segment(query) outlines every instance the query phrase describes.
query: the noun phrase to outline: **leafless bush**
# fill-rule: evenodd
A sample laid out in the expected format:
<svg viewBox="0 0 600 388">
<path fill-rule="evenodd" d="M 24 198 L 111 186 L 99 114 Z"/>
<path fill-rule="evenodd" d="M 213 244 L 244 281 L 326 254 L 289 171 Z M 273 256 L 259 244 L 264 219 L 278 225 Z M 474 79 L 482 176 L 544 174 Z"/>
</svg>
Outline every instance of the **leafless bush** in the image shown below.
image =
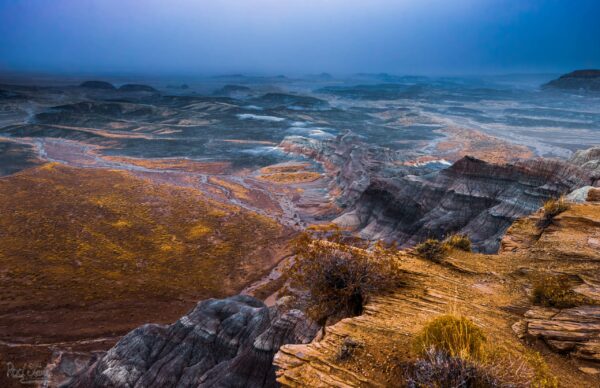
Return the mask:
<svg viewBox="0 0 600 388">
<path fill-rule="evenodd" d="M 466 387 L 494 387 L 507 386 L 502 384 L 493 376 L 488 373 L 485 369 L 470 361 L 462 358 L 449 355 L 449 353 L 436 349 L 432 347 L 425 352 L 424 357 L 405 367 L 405 378 L 408 387 Z"/>
<path fill-rule="evenodd" d="M 315 238 L 313 234 L 305 233 L 296 240 L 295 251 L 298 259 L 290 273 L 290 277 L 294 285 L 309 290 L 309 304 L 308 313 L 314 319 L 321 322 L 331 316 L 355 316 L 361 314 L 364 305 L 369 297 L 390 291 L 399 286 L 401 280 L 400 261 L 397 250 L 393 248 L 385 248 L 382 244 L 378 244 L 370 251 L 340 242 L 341 238 L 337 232 L 325 239 Z"/>
</svg>

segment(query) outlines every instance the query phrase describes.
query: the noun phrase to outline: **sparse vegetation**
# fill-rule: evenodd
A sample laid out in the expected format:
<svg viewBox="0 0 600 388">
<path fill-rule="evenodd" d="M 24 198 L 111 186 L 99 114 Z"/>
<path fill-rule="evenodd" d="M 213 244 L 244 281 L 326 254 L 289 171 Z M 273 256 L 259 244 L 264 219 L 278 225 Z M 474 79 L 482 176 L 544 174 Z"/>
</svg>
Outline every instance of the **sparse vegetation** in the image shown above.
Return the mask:
<svg viewBox="0 0 600 388">
<path fill-rule="evenodd" d="M 340 349 L 339 358 L 342 361 L 349 359 L 353 356 L 357 349 L 364 347 L 364 344 L 350 337 L 346 337 L 344 340 Z"/>
<path fill-rule="evenodd" d="M 404 377 L 406 380 L 406 385 L 411 388 L 424 387 L 497 387 L 503 386 L 499 380 L 492 375 L 484 368 L 471 361 L 458 357 L 452 356 L 446 352 L 438 350 L 432 347 L 425 352 L 424 357 L 409 365 L 404 368 Z"/>
<path fill-rule="evenodd" d="M 443 241 L 447 247 L 461 250 L 467 252 L 471 252 L 471 242 L 468 236 L 463 234 L 453 234 L 449 236 Z"/>
<path fill-rule="evenodd" d="M 443 243 L 436 239 L 428 239 L 422 243 L 418 244 L 415 248 L 415 252 L 417 256 L 439 263 L 446 257 L 448 251 L 448 247 Z"/>
<path fill-rule="evenodd" d="M 308 232 L 303 234 L 296 240 L 295 249 L 298 259 L 291 271 L 290 276 L 293 284 L 301 288 L 307 288 L 309 292 L 309 303 L 308 312 L 314 319 L 323 323 L 330 316 L 355 316 L 361 314 L 364 305 L 369 297 L 387 292 L 397 287 L 401 281 L 400 260 L 396 248 L 385 248 L 382 244 L 378 244 L 370 251 L 344 243 L 340 231 L 334 231 L 325 239 L 316 238 Z M 322 231 L 319 236 L 324 236 Z"/>
<path fill-rule="evenodd" d="M 297 183 L 304 183 L 316 181 L 323 176 L 319 173 L 307 171 L 303 172 L 288 173 L 284 172 L 258 176 L 259 179 L 276 183 L 288 184 Z"/>
<path fill-rule="evenodd" d="M 425 326 L 419 334 L 415 338 L 414 345 L 417 352 L 425 355 L 432 348 L 448 353 L 451 357 L 475 358 L 481 355 L 482 348 L 486 339 L 482 330 L 466 317 L 458 317 L 450 314 L 438 317 Z"/>
<path fill-rule="evenodd" d="M 551 224 L 554 218 L 561 213 L 569 209 L 570 205 L 564 196 L 562 196 L 557 199 L 556 198 L 552 198 L 546 201 L 543 205 L 543 216 L 538 223 L 538 227 L 544 228 Z"/>
<path fill-rule="evenodd" d="M 449 314 L 438 317 L 425 326 L 414 339 L 413 345 L 419 356 L 417 360 L 406 365 L 403 369 L 408 386 L 415 387 L 498 387 L 502 386 L 550 388 L 557 387 L 557 379 L 549 372 L 549 368 L 539 353 L 527 350 L 519 352 L 493 341 L 487 341 L 485 333 L 469 319 Z"/>
<path fill-rule="evenodd" d="M 540 305 L 545 307 L 568 308 L 590 303 L 586 297 L 577 293 L 572 290 L 570 281 L 568 276 L 562 275 L 543 275 L 534 279 L 532 297 L 534 304 Z"/>
<path fill-rule="evenodd" d="M 10 278 L 3 281 L 2 292 L 19 307 L 33 303 L 70 303 L 75 305 L 81 301 L 125 300 L 143 297 L 147 299 L 214 296 L 225 295 L 230 285 L 238 287 L 248 279 L 259 277 L 272 264 L 267 260 L 254 260 L 254 249 L 271 244 L 281 235 L 281 227 L 266 217 L 242 211 L 238 208 L 210 201 L 198 191 L 167 185 L 153 184 L 126 172 L 73 168 L 58 164 L 48 164 L 0 180 L 0 263 Z M 252 269 L 247 272 L 238 271 L 240 263 L 252 259 Z"/>
</svg>

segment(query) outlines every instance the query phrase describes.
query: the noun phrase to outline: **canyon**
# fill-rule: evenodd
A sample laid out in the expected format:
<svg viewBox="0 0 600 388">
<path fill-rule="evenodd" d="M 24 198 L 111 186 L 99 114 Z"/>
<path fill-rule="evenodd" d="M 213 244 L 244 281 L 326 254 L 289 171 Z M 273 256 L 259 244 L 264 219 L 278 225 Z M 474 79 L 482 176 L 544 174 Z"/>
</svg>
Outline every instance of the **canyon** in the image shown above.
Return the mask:
<svg viewBox="0 0 600 388">
<path fill-rule="evenodd" d="M 431 318 L 453 309 L 474 320 L 491 338 L 516 349 L 517 358 L 536 350 L 566 386 L 598 383 L 597 286 L 600 165 L 599 139 L 600 113 L 587 107 L 593 95 L 581 101 L 546 90 L 470 87 L 444 80 L 433 82 L 400 77 L 383 84 L 380 75 L 358 75 L 353 80 L 232 77 L 204 80 L 205 85 L 176 88 L 128 82 L 88 81 L 70 86 L 0 85 L 0 189 L 2 282 L 0 355 L 12 365 L 40 364 L 43 373 L 33 383 L 43 386 L 311 386 L 389 386 L 413 355 L 403 354 L 416 330 Z M 291 290 L 286 271 L 294 261 L 292 244 L 299 232 L 334 223 L 345 235 L 366 242 L 396 243 L 407 283 L 395 292 L 368 301 L 362 314 L 322 327 L 305 314 L 301 290 Z M 574 290 L 594 303 L 565 309 L 534 306 L 531 302 L 532 273 L 569 275 Z M 454 252 L 441 264 L 432 263 L 417 256 L 412 247 L 430 238 L 443 239 L 452 234 L 468 235 L 474 252 Z M 543 202 L 564 196 L 574 204 L 540 230 Z M 560 112 L 562 128 L 577 130 L 577 137 L 559 132 L 537 136 Z M 351 359 L 339 360 L 339 351 L 350 342 L 357 350 Z M 2 386 L 20 386 L 20 381 L 2 373 Z M 530 105 L 530 96 L 543 103 Z"/>
</svg>

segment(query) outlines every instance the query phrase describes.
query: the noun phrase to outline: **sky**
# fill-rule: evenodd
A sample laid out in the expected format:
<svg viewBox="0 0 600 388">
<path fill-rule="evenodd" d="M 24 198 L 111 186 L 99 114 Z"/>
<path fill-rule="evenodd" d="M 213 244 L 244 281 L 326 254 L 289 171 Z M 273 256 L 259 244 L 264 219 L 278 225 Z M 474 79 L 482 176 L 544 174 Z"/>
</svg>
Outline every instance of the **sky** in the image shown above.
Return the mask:
<svg viewBox="0 0 600 388">
<path fill-rule="evenodd" d="M 600 68 L 600 0 L 157 0 L 0 0 L 0 71 L 63 73 L 206 74 L 246 73 L 283 74 L 378 72 L 401 74 L 434 75 L 564 72 L 579 68 Z"/>
</svg>

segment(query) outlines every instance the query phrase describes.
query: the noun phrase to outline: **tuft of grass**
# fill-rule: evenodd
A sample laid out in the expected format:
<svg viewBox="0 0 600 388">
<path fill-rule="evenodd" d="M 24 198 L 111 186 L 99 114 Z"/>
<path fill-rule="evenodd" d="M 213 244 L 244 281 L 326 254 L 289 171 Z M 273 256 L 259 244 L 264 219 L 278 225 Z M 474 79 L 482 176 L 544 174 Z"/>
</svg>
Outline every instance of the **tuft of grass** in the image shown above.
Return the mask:
<svg viewBox="0 0 600 388">
<path fill-rule="evenodd" d="M 424 356 L 432 348 L 442 351 L 453 357 L 459 357 L 467 359 L 479 357 L 482 353 L 483 346 L 486 340 L 483 331 L 467 318 L 448 314 L 436 318 L 427 324 L 415 338 L 414 343 L 415 350 Z"/>
<path fill-rule="evenodd" d="M 418 333 L 413 342 L 414 349 L 418 354 L 418 359 L 403 366 L 404 376 L 409 387 L 503 387 L 507 386 L 515 387 L 557 388 L 558 379 L 552 375 L 547 364 L 540 354 L 526 349 L 519 351 L 511 344 L 487 340 L 485 333 L 468 318 L 449 314 L 438 317 L 431 321 Z"/>
<path fill-rule="evenodd" d="M 458 249 L 467 252 L 471 252 L 471 242 L 468 236 L 463 234 L 452 234 L 444 240 L 444 243 L 450 248 Z"/>
<path fill-rule="evenodd" d="M 561 213 L 569 209 L 570 205 L 564 196 L 557 198 L 552 198 L 546 201 L 543 205 L 543 215 L 542 219 L 538 222 L 538 227 L 544 228 L 551 224 L 554 218 Z"/>
<path fill-rule="evenodd" d="M 567 308 L 574 307 L 590 303 L 590 301 L 585 296 L 578 294 L 571 289 L 571 283 L 568 276 L 564 275 L 542 275 L 535 279 L 533 283 L 533 287 L 532 300 L 534 304 L 546 307 Z"/>
<path fill-rule="evenodd" d="M 418 244 L 415 248 L 415 252 L 418 256 L 438 263 L 442 261 L 446 256 L 448 251 L 448 247 L 443 243 L 436 239 L 428 239 L 422 243 Z"/>
<path fill-rule="evenodd" d="M 569 204 L 563 195 L 557 199 L 550 199 L 545 202 L 543 206 L 544 214 L 547 218 L 552 218 L 561 213 L 569 209 Z"/>
<path fill-rule="evenodd" d="M 534 388 L 558 388 L 559 385 L 557 377 L 553 376 L 547 364 L 539 352 L 529 351 L 524 354 L 524 360 L 532 370 L 533 374 L 530 386 Z"/>
</svg>

